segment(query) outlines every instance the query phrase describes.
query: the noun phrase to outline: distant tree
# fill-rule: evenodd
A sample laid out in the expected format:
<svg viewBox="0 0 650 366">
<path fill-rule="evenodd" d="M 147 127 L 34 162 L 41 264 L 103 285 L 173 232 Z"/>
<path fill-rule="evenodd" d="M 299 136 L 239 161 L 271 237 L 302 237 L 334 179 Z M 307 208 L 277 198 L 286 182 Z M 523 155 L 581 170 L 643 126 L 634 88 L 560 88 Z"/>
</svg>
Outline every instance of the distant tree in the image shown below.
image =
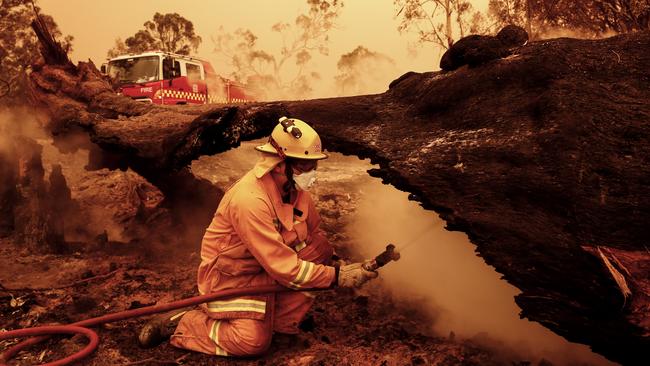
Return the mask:
<svg viewBox="0 0 650 366">
<path fill-rule="evenodd" d="M 646 30 L 650 30 L 650 0 L 577 0 L 573 1 L 565 0 L 530 0 L 532 13 L 544 21 L 541 25 L 571 28 L 576 28 L 596 35 L 609 32 L 623 33 Z"/>
<path fill-rule="evenodd" d="M 531 20 L 532 19 L 530 5 L 530 0 L 490 0 L 488 10 L 489 13 L 499 27 L 510 24 L 518 25 L 524 27 L 529 34 L 532 35 Z"/>
<path fill-rule="evenodd" d="M 445 49 L 451 47 L 456 39 L 464 37 L 467 33 L 484 33 L 484 18 L 479 12 L 474 11 L 470 1 L 460 0 L 393 0 L 397 10 L 397 16 L 400 20 L 399 32 L 414 32 L 418 35 L 420 43 L 431 42 Z"/>
<path fill-rule="evenodd" d="M 254 86 L 266 94 L 266 98 L 303 98 L 309 96 L 312 90 L 312 83 L 320 79 L 320 74 L 308 68 L 314 51 L 324 55 L 328 55 L 328 32 L 335 26 L 335 22 L 343 5 L 341 0 L 307 0 L 309 9 L 306 13 L 298 15 L 292 24 L 284 22 L 277 23 L 272 26 L 271 31 L 282 39 L 282 47 L 277 52 L 261 49 L 257 43 L 258 37 L 251 31 L 247 29 L 238 29 L 232 33 L 226 33 L 222 27 L 213 39 L 215 47 L 214 51 L 227 59 L 234 69 L 231 76 L 237 80 Z"/>
<path fill-rule="evenodd" d="M 144 22 L 144 29 L 138 31 L 132 36 L 127 38 L 122 42 L 119 38 L 116 39 L 114 47 L 108 51 L 108 58 L 127 53 L 138 53 L 150 50 L 159 50 L 181 54 L 188 55 L 192 52 L 196 52 L 202 40 L 201 37 L 195 34 L 194 26 L 192 22 L 176 13 L 161 14 L 156 12 L 151 20 Z"/>
<path fill-rule="evenodd" d="M 115 39 L 115 40 L 113 48 L 111 48 L 108 52 L 106 57 L 111 58 L 129 53 L 129 49 L 121 38 L 120 38 Z"/>
<path fill-rule="evenodd" d="M 26 81 L 27 75 L 32 65 L 41 62 L 42 58 L 39 51 L 39 42 L 30 25 L 36 14 L 38 12 L 51 33 L 67 52 L 71 52 L 73 36 L 63 36 L 56 23 L 51 16 L 40 13 L 40 8 L 31 0 L 0 0 L 0 99 L 0 104 L 18 104 L 24 101 L 26 97 Z"/>
<path fill-rule="evenodd" d="M 581 32 L 587 35 L 596 36 L 610 32 L 623 33 L 650 29 L 650 0 L 490 0 L 489 7 L 490 15 L 498 25 L 517 24 L 526 28 L 531 38 L 535 38 L 551 29 L 567 29 Z"/>
<path fill-rule="evenodd" d="M 357 95 L 383 91 L 387 87 L 388 83 L 396 77 L 397 68 L 394 60 L 386 55 L 378 52 L 373 52 L 362 46 L 359 46 L 351 52 L 342 55 L 337 64 L 339 72 L 335 77 L 337 91 L 339 95 Z"/>
</svg>

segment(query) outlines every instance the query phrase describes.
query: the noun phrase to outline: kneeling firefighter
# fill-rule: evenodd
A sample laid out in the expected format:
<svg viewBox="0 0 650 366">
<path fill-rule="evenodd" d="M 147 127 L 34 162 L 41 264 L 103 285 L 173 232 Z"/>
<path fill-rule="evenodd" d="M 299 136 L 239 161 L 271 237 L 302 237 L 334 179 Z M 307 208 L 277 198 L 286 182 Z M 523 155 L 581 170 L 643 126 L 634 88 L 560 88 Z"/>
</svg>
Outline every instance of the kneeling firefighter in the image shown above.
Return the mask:
<svg viewBox="0 0 650 366">
<path fill-rule="evenodd" d="M 377 277 L 377 273 L 363 269 L 361 263 L 339 266 L 329 266 L 334 250 L 319 229 L 320 219 L 311 196 L 306 190 L 313 182 L 318 160 L 328 158 L 323 152 L 318 134 L 304 121 L 282 117 L 273 131 L 267 143 L 255 148 L 262 153 L 256 165 L 226 192 L 202 240 L 201 261 L 198 270 L 198 289 L 201 295 L 227 289 L 267 285 L 276 283 L 293 288 L 358 287 L 370 279 Z M 153 345 L 172 332 L 173 326 L 178 322 L 171 336 L 171 345 L 185 349 L 224 356 L 246 356 L 263 354 L 267 349 L 274 333 L 298 334 L 298 325 L 314 302 L 313 294 L 303 292 L 282 293 L 236 298 L 202 304 L 200 309 L 160 317 L 149 322 L 140 333 L 140 343 L 145 346 Z"/>
</svg>

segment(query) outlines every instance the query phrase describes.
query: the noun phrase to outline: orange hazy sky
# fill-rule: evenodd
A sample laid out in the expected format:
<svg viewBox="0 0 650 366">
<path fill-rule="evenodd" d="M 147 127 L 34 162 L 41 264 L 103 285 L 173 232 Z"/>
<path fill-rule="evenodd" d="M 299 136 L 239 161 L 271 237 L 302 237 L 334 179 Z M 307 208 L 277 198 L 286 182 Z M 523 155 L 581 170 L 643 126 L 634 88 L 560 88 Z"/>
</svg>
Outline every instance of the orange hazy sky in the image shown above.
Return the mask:
<svg viewBox="0 0 650 366">
<path fill-rule="evenodd" d="M 53 16 L 63 32 L 74 36 L 72 59 L 76 61 L 91 59 L 97 64 L 104 62 L 107 50 L 112 47 L 117 36 L 124 39 L 134 34 L 156 12 L 176 12 L 195 23 L 196 33 L 204 39 L 198 51 L 198 56 L 209 59 L 221 75 L 227 76 L 232 71 L 226 59 L 213 52 L 212 38 L 221 25 L 227 31 L 233 31 L 239 28 L 249 28 L 259 37 L 258 44 L 268 50 L 279 50 L 280 39 L 270 31 L 272 25 L 281 21 L 292 23 L 298 14 L 305 12 L 308 8 L 305 0 L 188 0 L 182 1 L 160 0 L 119 0 L 99 1 L 77 0 L 39 0 L 44 12 Z M 330 56 L 313 58 L 313 66 L 322 76 L 322 83 L 316 87 L 317 96 L 331 96 L 335 95 L 333 77 L 337 73 L 336 64 L 341 54 L 349 52 L 361 44 L 372 51 L 384 53 L 395 60 L 398 71 L 392 79 L 408 71 L 427 71 L 437 69 L 440 51 L 431 45 L 417 48 L 416 55 L 409 51 L 409 43 L 413 43 L 415 36 L 411 34 L 400 34 L 397 30 L 399 21 L 395 19 L 396 10 L 392 0 L 347 0 L 338 20 L 338 28 L 330 32 Z M 471 1 L 477 10 L 486 10 L 488 0 Z"/>
</svg>

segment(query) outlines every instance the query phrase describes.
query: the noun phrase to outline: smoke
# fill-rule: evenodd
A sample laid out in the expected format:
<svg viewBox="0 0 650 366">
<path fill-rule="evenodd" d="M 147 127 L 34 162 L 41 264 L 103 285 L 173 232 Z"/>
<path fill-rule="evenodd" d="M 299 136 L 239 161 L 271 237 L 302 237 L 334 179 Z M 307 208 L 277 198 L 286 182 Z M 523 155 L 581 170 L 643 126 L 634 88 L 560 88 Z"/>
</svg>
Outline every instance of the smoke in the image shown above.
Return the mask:
<svg viewBox="0 0 650 366">
<path fill-rule="evenodd" d="M 247 77 L 245 85 L 252 90 L 254 95 L 260 100 L 266 101 L 283 100 L 291 100 L 308 99 L 314 97 L 313 92 L 314 85 L 320 80 L 320 75 L 316 72 L 310 72 L 305 74 L 295 71 L 296 75 L 291 78 L 291 82 L 284 82 L 281 76 L 270 74 L 254 75 Z M 287 67 L 286 73 L 293 71 Z"/>
<path fill-rule="evenodd" d="M 0 236 L 8 236 L 16 231 L 21 241 L 26 245 L 39 246 L 44 246 L 53 251 L 60 251 L 62 241 L 62 229 L 60 223 L 59 216 L 49 214 L 56 205 L 59 199 L 57 194 L 50 195 L 50 191 L 60 188 L 57 184 L 49 186 L 44 182 L 45 175 L 41 157 L 42 147 L 35 140 L 43 135 L 36 113 L 29 114 L 26 109 L 19 109 L 15 112 L 8 109 L 1 109 L 0 119 Z"/>
<path fill-rule="evenodd" d="M 7 153 L 13 149 L 14 141 L 17 136 L 23 136 L 35 139 L 44 138 L 46 135 L 41 126 L 44 119 L 42 115 L 30 108 L 22 107 L 9 109 L 9 108 L 0 106 L 0 151 Z"/>
<path fill-rule="evenodd" d="M 335 76 L 336 88 L 339 96 L 356 95 L 376 93 L 385 91 L 389 83 L 398 76 L 398 71 L 395 61 L 391 58 L 381 53 L 371 51 L 362 46 L 359 46 L 349 53 L 342 55 L 337 64 L 339 74 Z"/>
<path fill-rule="evenodd" d="M 227 85 L 221 77 L 211 77 L 206 79 L 207 89 L 209 92 L 209 98 L 208 103 L 227 103 Z"/>
<path fill-rule="evenodd" d="M 43 128 L 48 119 L 33 109 L 25 108 L 0 110 L 0 210 L 3 217 L 0 223 L 0 235 L 16 234 L 18 240 L 32 243 L 38 246 L 54 246 L 54 250 L 64 250 L 73 242 L 82 243 L 105 244 L 109 241 L 129 242 L 133 240 L 152 239 L 148 227 L 152 224 L 168 223 L 167 211 L 161 207 L 164 198 L 159 190 L 131 170 L 126 171 L 103 169 L 91 171 L 87 169 L 91 152 L 100 153 L 86 133 L 70 133 L 52 138 Z M 54 233 L 60 239 L 56 245 L 49 239 Z"/>
<path fill-rule="evenodd" d="M 511 360 L 525 360 L 538 362 L 543 358 L 559 365 L 579 364 L 612 365 L 604 358 L 591 352 L 586 346 L 570 343 L 537 323 L 520 319 L 518 315 L 520 311 L 513 298 L 519 291 L 502 279 L 496 271 L 475 254 L 475 247 L 463 233 L 445 231 L 444 222 L 434 213 L 423 209 L 415 203 L 408 201 L 407 194 L 370 178 L 362 187 L 362 196 L 349 233 L 359 245 L 358 251 L 366 258 L 371 258 L 383 250 L 388 243 L 394 243 L 398 250 L 405 247 L 398 262 L 390 263 L 380 270 L 381 285 L 388 288 L 396 300 L 418 302 L 430 317 L 434 319 L 433 330 L 436 334 L 445 336 L 453 332 L 456 336 L 490 347 L 498 347 L 498 353 Z"/>
</svg>

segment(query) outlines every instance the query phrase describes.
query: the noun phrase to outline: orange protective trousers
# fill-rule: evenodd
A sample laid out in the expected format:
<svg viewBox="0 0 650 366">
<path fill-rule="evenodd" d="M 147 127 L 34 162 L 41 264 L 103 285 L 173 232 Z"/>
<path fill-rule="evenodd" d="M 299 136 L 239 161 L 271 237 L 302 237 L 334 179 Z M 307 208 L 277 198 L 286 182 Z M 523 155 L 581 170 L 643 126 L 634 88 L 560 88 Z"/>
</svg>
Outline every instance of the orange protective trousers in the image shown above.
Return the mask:
<svg viewBox="0 0 650 366">
<path fill-rule="evenodd" d="M 302 292 L 287 292 L 269 296 L 266 305 L 266 314 L 263 320 L 249 319 L 215 319 L 211 317 L 211 313 L 202 309 L 189 311 L 183 315 L 171 340 L 171 344 L 177 347 L 213 355 L 230 356 L 251 356 L 263 354 L 268 348 L 274 332 L 289 334 L 299 333 L 298 326 L 314 302 L 314 294 Z M 318 252 L 312 251 L 304 251 L 305 255 L 301 256 L 302 252 L 297 253 L 301 259 L 320 264 L 326 264 L 330 259 L 334 249 L 328 244 L 319 246 Z"/>
</svg>

